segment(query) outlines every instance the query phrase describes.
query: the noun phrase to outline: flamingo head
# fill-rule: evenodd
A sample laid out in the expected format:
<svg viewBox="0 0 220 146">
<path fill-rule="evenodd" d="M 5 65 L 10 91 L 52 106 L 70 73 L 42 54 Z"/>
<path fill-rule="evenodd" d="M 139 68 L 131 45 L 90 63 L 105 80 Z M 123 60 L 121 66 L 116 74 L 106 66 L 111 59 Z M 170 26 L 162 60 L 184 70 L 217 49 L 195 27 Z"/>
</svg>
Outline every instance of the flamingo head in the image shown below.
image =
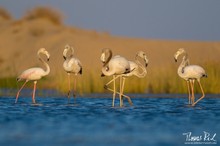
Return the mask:
<svg viewBox="0 0 220 146">
<path fill-rule="evenodd" d="M 144 59 L 145 67 L 149 66 L 148 65 L 149 60 L 148 59 L 146 54 L 144 54 L 146 53 L 142 51 L 138 51 L 136 55 L 136 57 L 140 57 L 140 58 Z"/>
<path fill-rule="evenodd" d="M 67 44 L 66 44 L 64 48 L 63 54 L 63 58 L 66 60 L 68 51 L 71 49 L 73 55 L 74 51 L 74 48 Z"/>
<path fill-rule="evenodd" d="M 50 55 L 48 51 L 44 48 L 40 48 L 38 51 L 38 55 L 41 54 L 43 54 L 47 56 L 47 61 L 49 61 L 50 57 Z"/>
<path fill-rule="evenodd" d="M 179 48 L 177 52 L 174 54 L 174 58 L 175 62 L 177 62 L 178 56 L 184 53 L 186 53 L 185 49 L 183 48 Z"/>
<path fill-rule="evenodd" d="M 105 64 L 110 56 L 111 56 L 111 50 L 107 48 L 103 48 L 105 49 L 102 49 L 102 53 L 100 59 L 103 64 Z"/>
</svg>

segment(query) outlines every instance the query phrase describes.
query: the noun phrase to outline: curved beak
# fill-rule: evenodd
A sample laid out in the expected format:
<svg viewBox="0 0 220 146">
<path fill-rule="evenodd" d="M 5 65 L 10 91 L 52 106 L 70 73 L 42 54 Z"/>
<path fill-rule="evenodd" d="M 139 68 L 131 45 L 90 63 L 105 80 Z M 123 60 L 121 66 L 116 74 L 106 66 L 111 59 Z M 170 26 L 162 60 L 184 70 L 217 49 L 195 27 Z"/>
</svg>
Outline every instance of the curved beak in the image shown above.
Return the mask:
<svg viewBox="0 0 220 146">
<path fill-rule="evenodd" d="M 146 63 L 145 66 L 146 68 L 148 65 L 148 63 Z"/>
<path fill-rule="evenodd" d="M 102 77 L 106 76 L 102 73 L 101 76 Z"/>
<path fill-rule="evenodd" d="M 67 57 L 63 56 L 64 60 L 66 60 L 66 58 Z"/>
<path fill-rule="evenodd" d="M 175 62 L 177 62 L 177 59 L 174 57 Z"/>
</svg>

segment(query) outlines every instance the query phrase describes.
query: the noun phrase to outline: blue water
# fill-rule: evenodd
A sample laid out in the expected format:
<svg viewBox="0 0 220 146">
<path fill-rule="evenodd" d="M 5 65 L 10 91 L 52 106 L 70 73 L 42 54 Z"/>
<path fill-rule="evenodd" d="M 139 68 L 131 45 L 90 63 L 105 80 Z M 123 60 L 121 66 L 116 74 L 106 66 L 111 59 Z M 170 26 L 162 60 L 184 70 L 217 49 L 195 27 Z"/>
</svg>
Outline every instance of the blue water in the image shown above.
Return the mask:
<svg viewBox="0 0 220 146">
<path fill-rule="evenodd" d="M 173 94 L 169 95 L 131 95 L 132 99 L 134 106 L 129 106 L 126 100 L 124 101 L 126 107 L 120 108 L 117 98 L 116 102 L 116 107 L 111 107 L 112 100 L 109 95 L 101 94 L 103 95 L 94 95 L 77 98 L 76 103 L 67 104 L 67 98 L 62 97 L 58 98 L 49 97 L 45 98 L 36 97 L 37 105 L 31 104 L 31 98 L 23 97 L 19 98 L 18 103 L 14 104 L 15 98 L 5 97 L 0 97 L 0 146 L 8 146 L 12 145 L 21 146 L 29 145 L 34 146 L 58 146 L 63 145 L 68 146 L 72 145 L 95 146 L 125 146 L 170 145 L 185 145 L 186 137 L 183 133 L 192 132 L 192 135 L 203 135 L 204 131 L 208 132 L 212 135 L 216 134 L 215 140 L 220 144 L 220 100 L 219 95 L 209 95 L 194 107 L 187 106 L 187 98 L 182 98 L 184 95 Z"/>
</svg>

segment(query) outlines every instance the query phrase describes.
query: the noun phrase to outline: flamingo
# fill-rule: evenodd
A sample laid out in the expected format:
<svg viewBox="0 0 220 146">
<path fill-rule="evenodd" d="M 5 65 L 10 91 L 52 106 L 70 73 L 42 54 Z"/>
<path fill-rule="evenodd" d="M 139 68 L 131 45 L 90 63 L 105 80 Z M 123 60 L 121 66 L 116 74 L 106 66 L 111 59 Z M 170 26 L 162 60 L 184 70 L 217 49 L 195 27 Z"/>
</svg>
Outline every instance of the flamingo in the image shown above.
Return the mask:
<svg viewBox="0 0 220 146">
<path fill-rule="evenodd" d="M 193 104 L 191 105 L 194 106 L 201 100 L 205 97 L 205 95 L 204 91 L 200 82 L 200 79 L 203 77 L 207 77 L 207 75 L 205 71 L 201 66 L 197 65 L 189 65 L 189 62 L 188 55 L 185 50 L 186 49 L 181 48 L 174 54 L 174 58 L 176 62 L 179 55 L 184 54 L 182 61 L 178 68 L 177 72 L 179 76 L 185 80 L 186 80 L 187 83 L 188 93 L 189 104 Z M 197 81 L 201 90 L 202 94 L 202 95 L 195 103 L 194 88 L 194 82 Z M 191 90 L 190 88 L 191 86 Z"/>
<path fill-rule="evenodd" d="M 101 58 L 100 58 L 103 63 L 102 72 L 102 77 L 105 76 L 113 76 L 113 79 L 108 82 L 108 83 L 103 87 L 108 88 L 107 85 L 109 85 L 112 81 L 113 83 L 113 97 L 112 106 L 114 107 L 115 96 L 116 94 L 115 80 L 119 77 L 120 79 L 120 91 L 119 95 L 120 101 L 120 107 L 124 106 L 123 105 L 122 100 L 122 98 L 124 87 L 124 79 L 123 74 L 129 73 L 130 71 L 130 67 L 129 63 L 125 58 L 118 55 L 112 57 L 112 52 L 110 49 L 106 49 L 106 48 L 102 50 Z M 132 105 L 132 101 L 131 101 L 130 97 L 127 97 L 130 104 L 131 105 Z"/>
<path fill-rule="evenodd" d="M 124 74 L 123 73 L 123 77 L 126 77 L 135 76 L 139 78 L 144 78 L 146 76 L 147 72 L 146 67 L 148 66 L 148 62 L 149 62 L 147 57 L 145 53 L 146 52 L 140 51 L 138 51 L 135 57 L 135 61 L 129 61 L 130 67 L 131 72 Z M 144 63 L 144 65 L 141 63 L 140 62 L 138 59 L 138 57 L 142 59 L 143 59 Z M 113 92 L 115 91 L 109 88 L 106 88 L 109 90 Z M 123 96 L 128 98 L 128 96 L 126 95 L 121 95 Z M 117 92 L 115 93 L 119 94 L 121 93 Z"/>
<path fill-rule="evenodd" d="M 42 54 L 46 55 L 47 59 L 47 61 L 49 61 L 50 55 L 46 50 L 45 48 L 40 48 L 37 53 L 37 55 L 40 61 L 45 65 L 46 69 L 46 70 L 43 69 L 38 67 L 30 68 L 26 70 L 18 76 L 17 81 L 20 81 L 25 80 L 24 84 L 22 86 L 18 91 L 16 97 L 15 103 L 17 103 L 19 95 L 21 91 L 27 82 L 31 80 L 32 81 L 34 81 L 34 85 L 32 98 L 32 102 L 33 104 L 37 103 L 35 101 L 35 94 L 37 81 L 41 79 L 43 77 L 49 74 L 50 70 L 50 68 L 48 64 L 41 58 L 40 54 Z"/>
<path fill-rule="evenodd" d="M 82 74 L 82 67 L 81 63 L 78 58 L 73 57 L 74 52 L 74 48 L 69 46 L 68 44 L 64 46 L 66 47 L 65 48 L 63 52 L 63 56 L 65 61 L 64 60 L 63 67 L 66 72 L 67 72 L 68 78 L 68 84 L 69 88 L 68 95 L 68 103 L 70 99 L 70 74 L 75 74 L 73 75 Z M 74 92 L 73 94 L 75 100 L 76 98 L 76 93 L 75 95 L 76 89 L 76 79 L 74 79 Z M 67 56 L 67 54 L 70 50 L 71 52 L 70 56 Z"/>
<path fill-rule="evenodd" d="M 144 78 L 146 76 L 147 72 L 146 67 L 148 66 L 148 62 L 149 62 L 147 57 L 145 53 L 142 51 L 138 51 L 135 57 L 135 62 L 131 61 L 129 61 L 131 73 L 130 71 L 129 73 L 122 75 L 128 77 L 133 76 L 133 75 L 138 77 L 139 78 Z M 138 57 L 141 57 L 139 58 L 143 59 L 144 63 L 145 63 L 144 65 L 142 64 L 138 61 Z M 139 67 L 142 71 L 141 73 L 139 69 Z"/>
</svg>

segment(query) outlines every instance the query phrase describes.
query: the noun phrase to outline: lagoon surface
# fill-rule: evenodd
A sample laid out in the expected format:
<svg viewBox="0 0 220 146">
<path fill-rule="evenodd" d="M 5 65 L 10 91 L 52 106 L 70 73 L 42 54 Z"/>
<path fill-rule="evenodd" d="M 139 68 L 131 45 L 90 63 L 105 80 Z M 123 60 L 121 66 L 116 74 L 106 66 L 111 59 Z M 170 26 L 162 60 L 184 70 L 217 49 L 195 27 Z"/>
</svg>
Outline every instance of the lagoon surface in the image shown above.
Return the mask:
<svg viewBox="0 0 220 146">
<path fill-rule="evenodd" d="M 156 145 L 160 146 L 171 145 L 185 145 L 190 140 L 185 133 L 191 134 L 190 138 L 198 136 L 202 138 L 198 140 L 214 145 L 218 145 L 220 142 L 220 100 L 219 95 L 208 95 L 194 107 L 187 106 L 187 95 L 169 94 L 161 94 L 157 95 L 149 94 L 144 95 L 134 94 L 130 95 L 134 105 L 130 107 L 126 100 L 124 100 L 125 107 L 119 108 L 119 99 L 117 98 L 115 103 L 116 107 L 111 107 L 112 100 L 110 94 L 95 94 L 77 98 L 76 103 L 72 99 L 69 105 L 66 97 L 36 97 L 37 104 L 31 104 L 31 97 L 20 97 L 17 104 L 14 104 L 15 98 L 9 97 L 0 97 L 0 145 L 3 146 L 52 146 L 59 146 L 63 145 L 68 146 L 76 145 L 91 146 L 139 146 Z M 204 141 L 204 137 L 208 134 L 210 138 Z"/>
</svg>

